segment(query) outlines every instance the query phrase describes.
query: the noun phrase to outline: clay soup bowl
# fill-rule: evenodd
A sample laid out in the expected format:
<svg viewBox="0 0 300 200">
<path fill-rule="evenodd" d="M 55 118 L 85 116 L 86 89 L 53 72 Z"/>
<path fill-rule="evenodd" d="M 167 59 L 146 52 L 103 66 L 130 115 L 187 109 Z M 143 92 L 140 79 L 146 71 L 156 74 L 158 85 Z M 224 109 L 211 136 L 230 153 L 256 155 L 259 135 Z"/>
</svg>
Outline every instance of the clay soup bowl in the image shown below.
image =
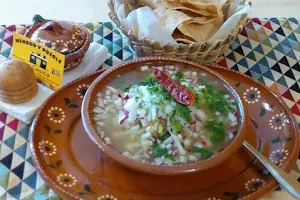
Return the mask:
<svg viewBox="0 0 300 200">
<path fill-rule="evenodd" d="M 123 165 L 128 168 L 152 174 L 161 175 L 172 175 L 196 172 L 205 170 L 213 167 L 225 161 L 237 151 L 241 147 L 245 137 L 248 126 L 249 119 L 248 118 L 248 113 L 239 96 L 230 84 L 220 75 L 216 72 L 208 68 L 201 64 L 172 58 L 154 57 L 147 57 L 126 62 L 108 69 L 93 82 L 89 88 L 84 98 L 82 108 L 82 118 L 84 127 L 89 137 L 97 146 L 101 150 L 115 161 Z M 210 75 L 223 85 L 232 95 L 235 99 L 238 105 L 239 121 L 239 127 L 238 132 L 230 144 L 224 149 L 209 159 L 197 161 L 193 163 L 183 164 L 170 166 L 162 165 L 159 166 L 140 162 L 124 156 L 119 152 L 107 145 L 96 132 L 96 124 L 93 118 L 94 115 L 93 110 L 97 98 L 97 94 L 113 81 L 119 80 L 122 81 L 123 87 L 126 81 L 126 84 L 135 83 L 142 80 L 138 75 L 141 70 L 141 67 L 146 65 L 151 66 L 159 66 L 172 65 L 177 66 L 182 69 L 183 68 L 193 69 L 194 70 L 203 72 Z"/>
</svg>

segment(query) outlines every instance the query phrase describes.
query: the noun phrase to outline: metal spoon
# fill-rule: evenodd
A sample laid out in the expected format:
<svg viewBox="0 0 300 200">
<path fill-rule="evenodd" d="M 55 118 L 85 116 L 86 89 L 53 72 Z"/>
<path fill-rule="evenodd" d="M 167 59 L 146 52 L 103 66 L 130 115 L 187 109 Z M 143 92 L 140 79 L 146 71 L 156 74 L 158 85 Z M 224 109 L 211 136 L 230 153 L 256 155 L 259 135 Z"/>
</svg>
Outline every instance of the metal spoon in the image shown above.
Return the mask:
<svg viewBox="0 0 300 200">
<path fill-rule="evenodd" d="M 287 190 L 290 194 L 298 199 L 300 199 L 300 184 L 297 180 L 282 169 L 270 161 L 253 147 L 246 141 L 244 141 L 243 144 L 251 153 L 255 155 L 258 160 L 263 164 L 276 180 L 281 186 Z"/>
</svg>

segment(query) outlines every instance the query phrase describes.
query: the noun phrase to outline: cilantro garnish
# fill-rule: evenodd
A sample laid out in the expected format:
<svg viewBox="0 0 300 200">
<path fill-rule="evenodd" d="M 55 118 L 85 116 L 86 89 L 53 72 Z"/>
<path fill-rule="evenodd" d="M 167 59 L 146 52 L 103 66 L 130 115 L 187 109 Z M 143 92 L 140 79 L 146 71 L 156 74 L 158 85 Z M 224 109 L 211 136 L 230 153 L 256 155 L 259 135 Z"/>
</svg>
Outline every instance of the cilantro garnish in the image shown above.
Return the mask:
<svg viewBox="0 0 300 200">
<path fill-rule="evenodd" d="M 166 149 L 161 148 L 159 144 L 158 145 L 157 141 L 154 141 L 152 147 L 152 151 L 153 155 L 158 157 L 167 156 L 168 154 L 168 150 Z"/>
<path fill-rule="evenodd" d="M 226 129 L 224 123 L 215 119 L 211 119 L 207 121 L 205 125 L 206 128 L 211 134 L 209 138 L 210 140 L 213 144 L 217 144 L 224 140 L 225 139 L 225 135 L 224 134 Z"/>
<path fill-rule="evenodd" d="M 203 148 L 195 147 L 193 147 L 192 150 L 193 153 L 201 153 L 201 156 L 205 159 L 207 159 L 213 156 L 214 154 L 214 153 Z"/>
<path fill-rule="evenodd" d="M 183 73 L 179 71 L 177 73 L 176 71 L 175 78 L 179 81 L 183 79 Z"/>
<path fill-rule="evenodd" d="M 179 103 L 176 104 L 175 112 L 174 114 L 181 117 L 187 121 L 187 122 L 191 122 L 192 119 L 190 113 L 191 112 L 188 107 L 188 106 L 183 105 Z"/>
<path fill-rule="evenodd" d="M 167 131 L 166 130 L 165 134 L 163 134 L 160 138 L 161 141 L 165 141 L 167 139 L 171 136 L 169 132 Z"/>
</svg>

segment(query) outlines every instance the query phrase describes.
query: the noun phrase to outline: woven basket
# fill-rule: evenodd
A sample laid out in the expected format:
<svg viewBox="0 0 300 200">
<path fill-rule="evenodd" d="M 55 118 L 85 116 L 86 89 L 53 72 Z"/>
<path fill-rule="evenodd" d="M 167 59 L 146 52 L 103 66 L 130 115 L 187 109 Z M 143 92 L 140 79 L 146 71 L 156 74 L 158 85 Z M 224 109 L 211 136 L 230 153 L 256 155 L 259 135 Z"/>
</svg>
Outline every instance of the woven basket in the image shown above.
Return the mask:
<svg viewBox="0 0 300 200">
<path fill-rule="evenodd" d="M 224 39 L 220 39 L 211 43 L 207 42 L 199 43 L 182 44 L 174 45 L 168 44 L 163 46 L 157 41 L 151 41 L 147 38 L 143 38 L 142 40 L 139 40 L 136 34 L 132 31 L 126 31 L 124 26 L 120 22 L 114 9 L 115 0 L 108 0 L 108 6 L 110 10 L 109 15 L 113 23 L 114 27 L 118 30 L 129 46 L 133 53 L 135 53 L 138 57 L 155 56 L 161 56 L 176 57 L 182 59 L 204 62 L 208 63 L 217 62 L 223 58 L 223 54 L 229 47 L 231 43 L 237 36 L 242 30 L 244 25 L 248 23 L 248 15 L 244 14 L 241 18 L 236 28 Z M 136 2 L 135 0 L 131 2 Z"/>
</svg>

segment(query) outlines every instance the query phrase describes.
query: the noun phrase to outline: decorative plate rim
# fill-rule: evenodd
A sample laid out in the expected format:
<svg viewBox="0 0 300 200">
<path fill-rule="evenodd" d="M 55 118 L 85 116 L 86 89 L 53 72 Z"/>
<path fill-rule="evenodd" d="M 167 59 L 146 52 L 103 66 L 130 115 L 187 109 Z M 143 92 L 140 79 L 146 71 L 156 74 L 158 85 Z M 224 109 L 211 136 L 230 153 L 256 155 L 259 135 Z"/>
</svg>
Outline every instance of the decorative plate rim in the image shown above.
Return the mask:
<svg viewBox="0 0 300 200">
<path fill-rule="evenodd" d="M 32 154 L 33 162 L 39 174 L 43 179 L 50 187 L 52 189 L 61 195 L 61 194 L 68 195 L 68 199 L 69 198 L 81 199 L 65 190 L 56 184 L 51 177 L 48 176 L 42 168 L 35 150 L 33 141 L 35 132 L 34 131 L 41 114 L 42 111 L 47 104 L 57 93 L 62 91 L 66 88 L 89 77 L 93 76 L 98 74 L 99 75 L 105 71 L 107 69 L 102 69 L 95 72 L 88 74 L 70 82 L 62 87 L 58 90 L 50 95 L 47 99 L 41 106 L 36 114 L 31 126 L 30 127 L 30 135 L 29 140 L 31 152 Z"/>
<path fill-rule="evenodd" d="M 33 161 L 37 170 L 39 174 L 48 185 L 56 192 L 61 196 L 68 198 L 82 199 L 79 197 L 69 193 L 55 183 L 44 171 L 38 159 L 34 146 L 33 142 L 35 131 L 34 131 L 42 111 L 46 105 L 50 100 L 54 96 L 59 92 L 63 90 L 73 84 L 89 77 L 93 76 L 97 74 L 99 75 L 107 69 L 103 69 L 84 76 L 69 83 L 62 87 L 56 92 L 51 95 L 42 105 L 35 116 L 32 124 L 30 128 L 30 136 L 29 141 L 32 154 Z M 220 69 L 229 71 L 242 76 L 247 79 L 249 79 L 255 83 L 259 85 L 268 91 L 272 95 L 277 98 L 284 111 L 288 114 L 291 119 L 291 125 L 297 134 L 299 132 L 299 128 L 297 126 L 295 118 L 290 110 L 286 104 L 283 100 L 281 96 L 279 96 L 275 93 L 269 88 L 265 85 L 254 79 L 246 75 L 234 70 L 221 66 L 217 64 L 209 64 L 205 63 L 197 62 L 207 67 L 212 67 L 216 69 Z M 270 181 L 265 185 L 254 192 L 239 199 L 246 200 L 251 200 L 259 198 L 264 195 L 273 190 L 277 185 L 276 180 L 272 177 Z M 298 154 L 300 149 L 299 143 L 300 137 L 296 137 L 295 143 L 295 147 L 291 153 L 289 158 L 281 168 L 290 173 L 293 167 L 292 163 L 296 163 L 298 157 L 294 154 Z M 126 64 L 139 62 L 146 61 L 164 60 L 169 61 L 178 61 L 185 64 L 195 63 L 195 62 L 174 58 L 154 56 L 155 57 L 149 57 L 139 58 L 132 60 L 123 62 L 122 64 Z"/>
</svg>

